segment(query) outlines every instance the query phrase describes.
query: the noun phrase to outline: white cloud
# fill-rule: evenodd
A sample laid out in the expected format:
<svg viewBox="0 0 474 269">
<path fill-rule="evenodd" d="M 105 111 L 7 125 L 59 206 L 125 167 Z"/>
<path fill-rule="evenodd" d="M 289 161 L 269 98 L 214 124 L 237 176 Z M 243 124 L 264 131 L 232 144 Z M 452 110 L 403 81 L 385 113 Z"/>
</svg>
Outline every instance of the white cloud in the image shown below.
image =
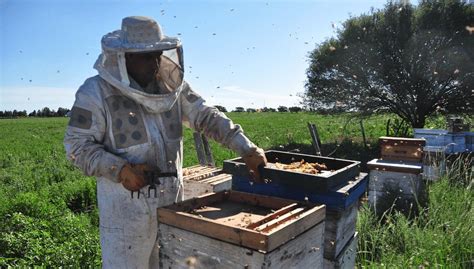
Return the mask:
<svg viewBox="0 0 474 269">
<path fill-rule="evenodd" d="M 72 107 L 74 100 L 74 96 L 77 89 L 56 87 L 32 86 L 28 86 L 24 87 L 4 87 L 0 88 L 0 110 L 26 110 L 29 112 L 46 107 L 56 110 L 59 107 L 69 108 Z"/>
<path fill-rule="evenodd" d="M 272 90 L 252 89 L 246 89 L 236 85 L 231 85 L 227 86 L 222 86 L 210 96 L 204 96 L 208 104 L 213 105 L 222 105 L 231 110 L 238 106 L 246 108 L 252 107 L 253 108 L 271 107 L 276 108 L 281 105 L 288 106 L 297 106 L 300 100 L 295 93 L 291 94 L 280 94 L 270 91 Z"/>
</svg>

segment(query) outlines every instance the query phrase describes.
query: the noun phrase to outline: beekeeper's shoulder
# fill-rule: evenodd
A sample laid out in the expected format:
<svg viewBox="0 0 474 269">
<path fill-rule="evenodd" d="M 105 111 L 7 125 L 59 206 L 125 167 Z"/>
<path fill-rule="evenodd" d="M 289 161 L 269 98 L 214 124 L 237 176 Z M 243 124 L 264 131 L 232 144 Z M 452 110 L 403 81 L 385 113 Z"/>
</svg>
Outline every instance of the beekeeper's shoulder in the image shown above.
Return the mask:
<svg viewBox="0 0 474 269">
<path fill-rule="evenodd" d="M 99 99 L 101 99 L 102 95 L 102 91 L 104 90 L 105 84 L 106 83 L 99 75 L 88 78 L 85 81 L 79 88 L 76 94 L 76 98 L 79 95 L 87 96 Z"/>
</svg>

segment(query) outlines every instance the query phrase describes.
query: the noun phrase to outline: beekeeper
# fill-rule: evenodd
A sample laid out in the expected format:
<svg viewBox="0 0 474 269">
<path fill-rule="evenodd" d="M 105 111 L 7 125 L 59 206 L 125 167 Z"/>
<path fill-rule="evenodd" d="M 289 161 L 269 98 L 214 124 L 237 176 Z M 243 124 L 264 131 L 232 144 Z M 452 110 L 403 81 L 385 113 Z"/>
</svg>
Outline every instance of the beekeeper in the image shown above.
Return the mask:
<svg viewBox="0 0 474 269">
<path fill-rule="evenodd" d="M 158 254 L 156 208 L 168 205 L 183 199 L 182 163 L 183 159 L 183 123 L 217 141 L 240 154 L 257 180 L 259 178 L 257 166 L 267 163 L 263 150 L 255 146 L 243 133 L 242 129 L 215 108 L 205 105 L 203 100 L 183 78 L 183 53 L 180 39 L 165 36 L 156 21 L 146 17 L 125 17 L 122 22 L 121 29 L 107 34 L 102 39 L 102 51 L 94 66 L 99 75 L 87 79 L 77 92 L 64 140 L 67 157 L 87 175 L 97 177 L 97 195 L 100 219 L 100 238 L 104 268 L 157 268 Z M 150 171 L 162 176 L 155 185 L 157 195 L 148 195 Z M 139 200 L 137 194 L 132 198 L 131 191 L 137 191 L 141 194 Z"/>
</svg>

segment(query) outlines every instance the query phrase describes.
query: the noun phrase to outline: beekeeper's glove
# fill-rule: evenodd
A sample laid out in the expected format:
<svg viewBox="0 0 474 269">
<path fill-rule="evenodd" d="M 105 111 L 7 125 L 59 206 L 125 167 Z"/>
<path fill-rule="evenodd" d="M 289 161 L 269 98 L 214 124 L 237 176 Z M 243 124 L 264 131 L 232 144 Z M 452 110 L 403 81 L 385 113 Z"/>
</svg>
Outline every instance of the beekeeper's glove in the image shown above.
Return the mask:
<svg viewBox="0 0 474 269">
<path fill-rule="evenodd" d="M 124 165 L 120 172 L 119 176 L 119 180 L 125 188 L 131 191 L 137 191 L 148 184 L 145 176 L 145 172 L 153 171 L 153 168 L 146 164 L 131 164 L 127 163 L 129 164 Z"/>
<path fill-rule="evenodd" d="M 259 166 L 264 166 L 267 164 L 267 160 L 263 149 L 257 147 L 253 147 L 246 155 L 242 156 L 243 159 L 249 171 L 252 178 L 255 182 L 264 182 L 262 178 L 261 177 L 259 170 Z"/>
</svg>

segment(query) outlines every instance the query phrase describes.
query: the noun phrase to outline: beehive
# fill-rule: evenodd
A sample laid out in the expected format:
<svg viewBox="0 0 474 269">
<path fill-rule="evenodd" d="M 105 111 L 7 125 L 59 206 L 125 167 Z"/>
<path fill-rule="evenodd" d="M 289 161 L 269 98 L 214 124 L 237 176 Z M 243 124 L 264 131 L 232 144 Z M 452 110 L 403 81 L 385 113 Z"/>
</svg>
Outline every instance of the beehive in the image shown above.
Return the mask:
<svg viewBox="0 0 474 269">
<path fill-rule="evenodd" d="M 303 187 L 289 187 L 276 181 L 272 181 L 268 183 L 252 183 L 248 178 L 238 175 L 233 177 L 233 189 L 244 192 L 261 194 L 302 201 L 307 201 L 326 205 L 326 215 L 324 239 L 324 258 L 331 264 L 337 264 L 342 252 L 356 232 L 356 227 L 359 199 L 366 191 L 368 179 L 368 174 L 364 173 L 360 173 L 354 178 L 346 179 L 344 184 L 333 188 L 325 192 L 319 192 Z"/>
<path fill-rule="evenodd" d="M 158 209 L 160 260 L 162 268 L 226 268 L 287 268 L 291 267 L 306 268 L 321 268 L 323 264 L 323 245 L 325 209 L 324 205 L 317 205 L 305 203 L 299 203 L 291 200 L 232 191 L 227 191 L 202 196 L 163 208 Z"/>
<path fill-rule="evenodd" d="M 370 170 L 368 193 L 369 204 L 372 209 L 374 209 L 377 215 L 381 215 L 388 210 L 392 209 L 400 211 L 407 214 L 417 213 L 418 206 L 423 206 L 427 203 L 426 189 L 425 184 L 422 178 L 422 163 L 387 161 L 375 159 L 367 163 L 367 166 Z"/>
</svg>

